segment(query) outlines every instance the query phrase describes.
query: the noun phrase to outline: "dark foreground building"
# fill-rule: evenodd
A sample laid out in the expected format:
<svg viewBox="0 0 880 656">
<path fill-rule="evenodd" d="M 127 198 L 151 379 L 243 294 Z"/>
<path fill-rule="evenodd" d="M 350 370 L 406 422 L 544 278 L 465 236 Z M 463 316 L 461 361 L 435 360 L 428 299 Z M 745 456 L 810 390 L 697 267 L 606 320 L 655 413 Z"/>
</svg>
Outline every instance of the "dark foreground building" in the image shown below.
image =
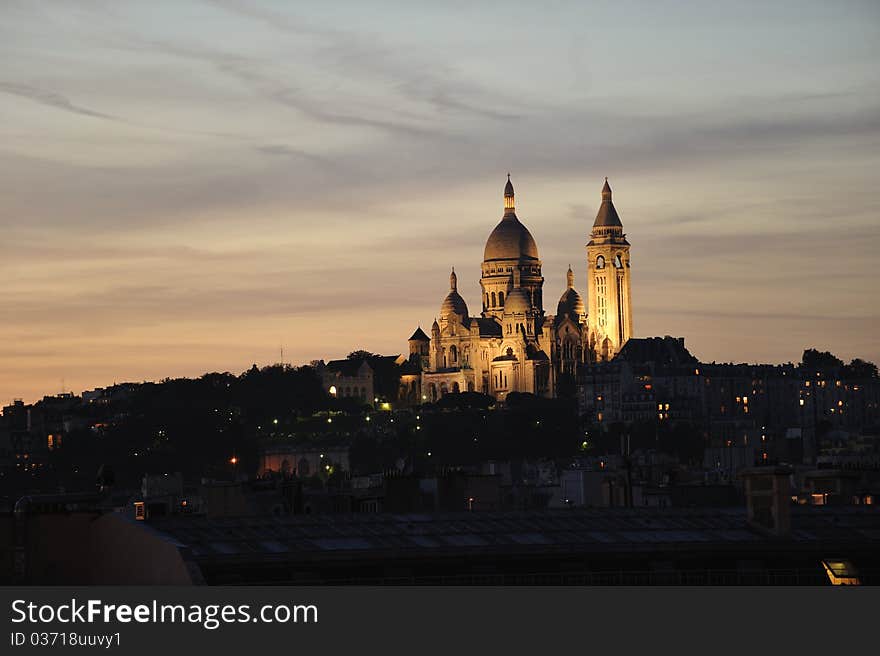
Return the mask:
<svg viewBox="0 0 880 656">
<path fill-rule="evenodd" d="M 868 584 L 880 582 L 880 512 L 869 506 L 831 507 L 798 506 L 791 508 L 790 522 L 779 536 L 748 521 L 747 509 L 568 509 L 551 511 L 413 514 L 378 514 L 219 518 L 177 516 L 144 522 L 117 512 L 101 512 L 78 501 L 78 507 L 45 506 L 38 512 L 20 508 L 17 516 L 3 518 L 5 574 L 12 581 L 36 584 L 176 584 L 180 585 L 343 584 L 616 584 L 814 585 L 841 581 Z"/>
<path fill-rule="evenodd" d="M 747 527 L 745 510 L 672 510 L 665 512 L 618 509 L 471 514 L 324 516 L 277 519 L 167 520 L 155 523 L 152 539 L 178 545 L 178 558 L 206 584 L 754 584 L 829 584 L 823 563 L 848 562 L 865 583 L 876 582 L 880 569 L 880 514 L 854 508 L 838 509 L 803 508 L 795 510 L 791 535 L 784 538 L 770 537 Z"/>
</svg>

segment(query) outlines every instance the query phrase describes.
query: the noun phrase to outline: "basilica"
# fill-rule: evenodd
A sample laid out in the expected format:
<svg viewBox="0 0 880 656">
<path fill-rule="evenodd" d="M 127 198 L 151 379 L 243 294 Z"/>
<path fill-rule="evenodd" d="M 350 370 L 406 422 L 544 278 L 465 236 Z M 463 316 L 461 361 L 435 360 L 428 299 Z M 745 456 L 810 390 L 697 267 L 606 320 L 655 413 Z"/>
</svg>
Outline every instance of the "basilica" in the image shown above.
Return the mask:
<svg viewBox="0 0 880 656">
<path fill-rule="evenodd" d="M 516 214 L 514 189 L 509 174 L 504 193 L 504 214 L 487 239 L 481 269 L 481 312 L 473 317 L 459 290 L 454 268 L 449 279 L 450 288 L 428 335 L 419 327 L 409 339 L 409 359 L 401 383 L 401 397 L 411 402 L 435 401 L 448 392 L 477 391 L 503 401 L 511 392 L 523 392 L 554 398 L 565 384 L 573 385 L 579 364 L 611 359 L 632 335 L 630 247 L 612 200 L 612 191 L 606 178 L 601 194 L 601 202 L 586 245 L 586 302 L 575 288 L 575 275 L 569 266 L 566 286 L 557 303 L 555 315 L 544 312 L 542 264 L 535 239 Z"/>
</svg>

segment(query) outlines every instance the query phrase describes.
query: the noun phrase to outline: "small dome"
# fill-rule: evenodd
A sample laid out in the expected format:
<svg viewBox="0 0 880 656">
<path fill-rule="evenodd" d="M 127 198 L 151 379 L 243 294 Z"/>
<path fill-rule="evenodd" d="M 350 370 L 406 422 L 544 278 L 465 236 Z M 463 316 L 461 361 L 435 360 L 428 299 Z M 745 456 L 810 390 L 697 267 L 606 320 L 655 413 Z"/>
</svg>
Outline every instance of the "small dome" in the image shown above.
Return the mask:
<svg viewBox="0 0 880 656">
<path fill-rule="evenodd" d="M 557 318 L 560 319 L 567 316 L 576 321 L 586 314 L 586 310 L 585 305 L 580 295 L 573 287 L 569 287 L 562 295 L 557 306 Z"/>
<path fill-rule="evenodd" d="M 450 291 L 441 305 L 441 309 L 440 314 L 441 318 L 447 318 L 452 314 L 456 314 L 463 320 L 467 319 L 469 315 L 468 309 L 464 300 L 457 291 L 457 278 L 453 267 L 450 277 Z"/>
<path fill-rule="evenodd" d="M 445 298 L 441 306 L 440 317 L 444 319 L 449 317 L 451 314 L 455 314 L 464 319 L 469 316 L 468 309 L 464 300 L 454 289 Z"/>
<path fill-rule="evenodd" d="M 519 221 L 515 214 L 510 213 L 504 216 L 494 229 L 487 240 L 484 252 L 484 260 L 514 259 L 519 260 L 526 259 L 539 260 L 538 250 L 534 239 L 527 228 Z"/>
<path fill-rule="evenodd" d="M 526 291 L 521 288 L 517 287 L 510 292 L 505 301 L 504 310 L 504 314 L 514 314 L 512 313 L 525 314 L 531 310 L 531 301 Z"/>
</svg>

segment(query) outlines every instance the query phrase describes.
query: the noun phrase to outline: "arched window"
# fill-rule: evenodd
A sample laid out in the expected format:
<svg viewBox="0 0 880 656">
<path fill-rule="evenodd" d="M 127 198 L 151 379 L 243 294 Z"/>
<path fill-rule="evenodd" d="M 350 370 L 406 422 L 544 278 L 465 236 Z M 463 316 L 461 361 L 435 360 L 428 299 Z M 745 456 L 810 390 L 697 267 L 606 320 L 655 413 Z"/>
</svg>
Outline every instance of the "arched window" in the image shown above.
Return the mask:
<svg viewBox="0 0 880 656">
<path fill-rule="evenodd" d="M 605 260 L 604 256 L 600 255 L 599 255 L 596 260 L 596 268 L 599 269 L 604 269 L 605 265 Z"/>
<path fill-rule="evenodd" d="M 499 292 L 498 295 L 499 306 L 504 308 L 504 292 Z"/>
<path fill-rule="evenodd" d="M 452 393 L 460 393 L 460 387 L 458 382 L 454 382 L 452 388 Z"/>
<path fill-rule="evenodd" d="M 623 267 L 623 265 L 621 260 L 620 253 L 615 256 L 614 262 L 614 266 L 619 269 Z"/>
<path fill-rule="evenodd" d="M 450 346 L 450 358 L 452 363 L 458 362 L 457 361 L 457 349 L 455 345 Z"/>
<path fill-rule="evenodd" d="M 491 307 L 496 307 L 496 296 L 495 292 L 492 292 L 491 295 Z"/>
</svg>

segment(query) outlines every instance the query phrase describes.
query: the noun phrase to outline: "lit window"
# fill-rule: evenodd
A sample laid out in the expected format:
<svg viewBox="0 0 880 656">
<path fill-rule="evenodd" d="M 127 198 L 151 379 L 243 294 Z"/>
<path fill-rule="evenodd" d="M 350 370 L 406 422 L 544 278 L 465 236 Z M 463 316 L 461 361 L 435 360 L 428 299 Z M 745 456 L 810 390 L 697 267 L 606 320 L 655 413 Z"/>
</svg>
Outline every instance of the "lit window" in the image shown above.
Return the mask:
<svg viewBox="0 0 880 656">
<path fill-rule="evenodd" d="M 605 265 L 605 260 L 604 256 L 600 255 L 599 255 L 596 260 L 596 268 L 599 269 L 604 269 Z"/>
<path fill-rule="evenodd" d="M 844 560 L 823 560 L 822 565 L 832 585 L 860 585 L 860 581 L 858 577 L 858 573 L 851 562 Z"/>
</svg>

